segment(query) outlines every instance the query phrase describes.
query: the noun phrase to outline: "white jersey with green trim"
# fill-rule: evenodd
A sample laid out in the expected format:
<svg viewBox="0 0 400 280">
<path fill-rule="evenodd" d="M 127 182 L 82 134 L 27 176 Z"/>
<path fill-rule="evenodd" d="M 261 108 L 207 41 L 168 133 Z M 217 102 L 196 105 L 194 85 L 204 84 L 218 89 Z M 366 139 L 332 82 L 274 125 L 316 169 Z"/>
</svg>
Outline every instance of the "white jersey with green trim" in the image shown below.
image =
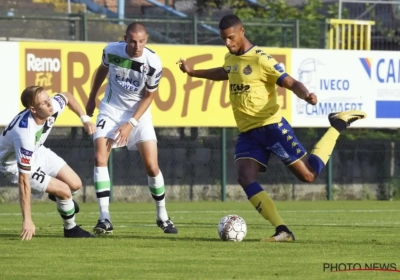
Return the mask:
<svg viewBox="0 0 400 280">
<path fill-rule="evenodd" d="M 38 125 L 33 118 L 30 111 L 26 109 L 19 113 L 4 130 L 0 135 L 0 171 L 4 172 L 17 165 L 19 172 L 26 173 L 30 173 L 31 169 L 31 164 L 33 161 L 34 153 L 46 140 L 53 126 L 55 121 L 59 115 L 66 107 L 68 100 L 63 94 L 57 94 L 51 98 L 53 109 L 53 115 L 49 117 L 43 125 Z"/>
<path fill-rule="evenodd" d="M 108 67 L 109 71 L 108 83 L 102 103 L 107 104 L 122 110 L 132 110 L 135 104 L 143 98 L 146 91 L 151 92 L 157 90 L 160 79 L 162 75 L 162 64 L 158 55 L 148 48 L 144 48 L 142 56 L 137 58 L 129 57 L 126 51 L 126 42 L 114 42 L 108 44 L 103 51 L 102 62 L 103 66 Z"/>
</svg>

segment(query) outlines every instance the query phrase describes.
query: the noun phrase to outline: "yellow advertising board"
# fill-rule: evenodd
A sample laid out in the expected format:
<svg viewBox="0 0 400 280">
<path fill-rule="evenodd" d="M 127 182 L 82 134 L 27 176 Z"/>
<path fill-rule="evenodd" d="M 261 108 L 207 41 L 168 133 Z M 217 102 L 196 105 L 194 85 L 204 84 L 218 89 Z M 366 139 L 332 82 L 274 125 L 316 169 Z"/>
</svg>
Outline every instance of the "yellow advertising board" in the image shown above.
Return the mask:
<svg viewBox="0 0 400 280">
<path fill-rule="evenodd" d="M 159 87 L 159 94 L 155 97 L 152 108 L 154 126 L 163 127 L 232 127 L 236 126 L 230 106 L 228 86 L 228 82 L 215 82 L 202 79 L 192 78 L 181 72 L 176 64 L 178 58 L 184 58 L 197 69 L 204 69 L 222 66 L 227 49 L 222 46 L 155 45 L 147 46 L 158 54 L 163 64 L 163 73 Z M 60 43 L 22 42 L 20 46 L 20 82 L 21 92 L 26 87 L 33 84 L 44 86 L 49 93 L 53 93 L 67 91 L 73 94 L 84 107 L 86 104 L 96 70 L 101 62 L 102 51 L 106 43 L 81 43 L 65 42 Z M 268 53 L 274 56 L 277 61 L 284 64 L 288 73 L 290 73 L 291 49 L 262 48 Z M 278 92 L 284 115 L 290 123 L 291 119 L 291 92 L 279 87 Z M 57 121 L 57 126 L 81 126 L 80 119 L 67 109 Z M 106 88 L 106 80 L 98 94 L 97 106 L 103 96 Z M 93 120 L 94 122 L 97 115 L 97 108 Z"/>
</svg>

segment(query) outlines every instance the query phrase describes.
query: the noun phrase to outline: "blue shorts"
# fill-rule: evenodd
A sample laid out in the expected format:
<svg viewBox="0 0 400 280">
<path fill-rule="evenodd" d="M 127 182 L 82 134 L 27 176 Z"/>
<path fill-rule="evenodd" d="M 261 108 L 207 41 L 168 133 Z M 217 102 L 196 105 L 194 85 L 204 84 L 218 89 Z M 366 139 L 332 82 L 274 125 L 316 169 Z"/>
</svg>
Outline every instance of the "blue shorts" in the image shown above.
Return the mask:
<svg viewBox="0 0 400 280">
<path fill-rule="evenodd" d="M 290 165 L 297 161 L 306 155 L 307 153 L 303 146 L 300 143 L 295 135 L 291 126 L 283 117 L 281 122 L 268 125 L 239 134 L 235 150 L 235 161 L 241 159 L 251 159 L 256 161 L 261 165 L 260 172 L 265 172 L 266 170 L 271 153 L 272 153 L 279 157 L 285 165 Z"/>
</svg>

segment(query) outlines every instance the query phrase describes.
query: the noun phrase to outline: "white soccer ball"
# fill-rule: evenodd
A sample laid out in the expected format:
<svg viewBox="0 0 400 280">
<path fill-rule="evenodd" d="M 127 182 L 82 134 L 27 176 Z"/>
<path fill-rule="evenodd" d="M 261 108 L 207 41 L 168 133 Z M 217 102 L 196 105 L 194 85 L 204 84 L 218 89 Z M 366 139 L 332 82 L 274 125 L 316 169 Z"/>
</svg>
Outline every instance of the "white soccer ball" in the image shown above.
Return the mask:
<svg viewBox="0 0 400 280">
<path fill-rule="evenodd" d="M 245 237 L 247 233 L 247 227 L 246 223 L 243 218 L 237 215 L 230 215 L 223 217 L 220 221 L 218 225 L 218 233 L 221 240 L 226 241 L 231 241 L 238 242 L 242 241 Z"/>
</svg>

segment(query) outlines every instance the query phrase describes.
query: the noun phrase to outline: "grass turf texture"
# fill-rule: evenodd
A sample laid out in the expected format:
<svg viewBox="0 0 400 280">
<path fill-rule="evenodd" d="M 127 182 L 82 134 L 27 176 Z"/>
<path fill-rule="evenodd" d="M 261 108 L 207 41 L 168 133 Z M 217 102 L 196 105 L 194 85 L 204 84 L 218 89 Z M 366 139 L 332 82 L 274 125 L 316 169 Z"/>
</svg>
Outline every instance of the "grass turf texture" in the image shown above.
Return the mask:
<svg viewBox="0 0 400 280">
<path fill-rule="evenodd" d="M 293 243 L 259 243 L 260 238 L 274 234 L 273 228 L 259 216 L 249 203 L 168 203 L 169 214 L 179 230 L 179 235 L 165 235 L 155 224 L 155 208 L 153 204 L 116 203 L 111 205 L 114 234 L 104 237 L 89 239 L 63 239 L 61 219 L 57 213 L 55 203 L 33 204 L 32 209 L 34 222 L 36 226 L 36 235 L 32 241 L 23 242 L 18 239 L 22 220 L 18 204 L 0 204 L 0 270 L 2 279 L 206 279 L 399 279 L 400 273 L 369 271 L 345 272 L 323 272 L 323 263 L 395 263 L 400 270 L 399 236 L 400 222 L 400 202 L 355 201 L 349 202 L 327 202 L 277 202 L 278 209 L 298 240 Z M 217 224 L 222 217 L 229 214 L 237 214 L 244 218 L 248 226 L 248 232 L 245 241 L 238 243 L 220 241 L 217 232 Z M 90 232 L 98 219 L 97 205 L 80 203 L 81 211 L 77 216 L 77 222 Z"/>
</svg>

